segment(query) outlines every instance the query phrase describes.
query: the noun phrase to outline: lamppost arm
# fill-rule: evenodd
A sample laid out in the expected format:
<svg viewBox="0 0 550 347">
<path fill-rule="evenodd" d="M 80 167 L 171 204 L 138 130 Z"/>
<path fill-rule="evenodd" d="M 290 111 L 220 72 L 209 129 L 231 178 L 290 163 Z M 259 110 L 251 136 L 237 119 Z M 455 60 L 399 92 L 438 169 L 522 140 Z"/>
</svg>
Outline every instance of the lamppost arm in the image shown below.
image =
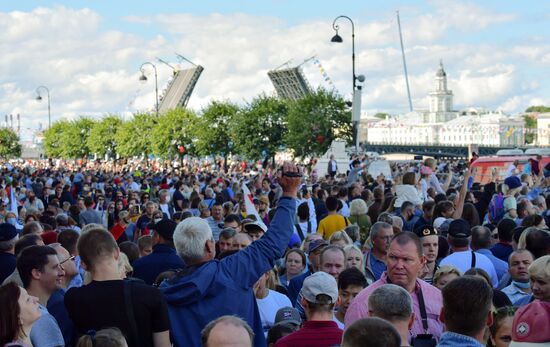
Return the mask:
<svg viewBox="0 0 550 347">
<path fill-rule="evenodd" d="M 50 91 L 48 87 L 42 85 L 36 88 L 36 92 L 38 96 L 38 99 L 41 99 L 40 92 L 41 89 L 45 90 L 47 92 L 48 104 L 48 129 L 51 128 L 51 116 L 50 97 Z"/>
<path fill-rule="evenodd" d="M 356 87 L 356 83 L 355 64 L 355 42 L 354 24 L 353 20 L 349 17 L 344 15 L 340 15 L 334 19 L 333 24 L 332 23 L 333 28 L 336 32 L 336 34 L 338 34 L 339 26 L 336 22 L 341 18 L 347 19 L 351 23 L 352 31 L 352 63 L 353 85 L 353 89 L 355 92 Z"/>
<path fill-rule="evenodd" d="M 158 87 L 158 78 L 156 65 L 150 62 L 145 62 L 140 66 L 140 70 L 142 73 L 143 76 L 145 74 L 144 67 L 144 66 L 148 65 L 152 66 L 154 70 L 155 80 L 155 86 L 156 106 L 156 112 L 157 118 L 159 115 L 159 106 Z"/>
</svg>

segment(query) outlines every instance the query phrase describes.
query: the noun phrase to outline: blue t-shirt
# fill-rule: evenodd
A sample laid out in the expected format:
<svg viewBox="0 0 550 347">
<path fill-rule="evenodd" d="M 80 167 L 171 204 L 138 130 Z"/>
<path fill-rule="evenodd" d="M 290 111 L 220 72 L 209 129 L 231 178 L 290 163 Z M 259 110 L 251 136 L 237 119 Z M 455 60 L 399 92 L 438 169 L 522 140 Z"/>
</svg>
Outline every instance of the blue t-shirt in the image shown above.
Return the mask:
<svg viewBox="0 0 550 347">
<path fill-rule="evenodd" d="M 379 280 L 383 272 L 386 271 L 386 264 L 382 261 L 378 260 L 371 252 L 369 258 L 370 265 L 374 275 L 375 279 L 375 280 Z"/>
<path fill-rule="evenodd" d="M 64 346 L 65 344 L 63 336 L 55 318 L 51 315 L 45 307 L 39 304 L 39 309 L 41 312 L 41 316 L 33 325 L 30 333 L 30 337 L 33 347 L 49 347 Z"/>
</svg>

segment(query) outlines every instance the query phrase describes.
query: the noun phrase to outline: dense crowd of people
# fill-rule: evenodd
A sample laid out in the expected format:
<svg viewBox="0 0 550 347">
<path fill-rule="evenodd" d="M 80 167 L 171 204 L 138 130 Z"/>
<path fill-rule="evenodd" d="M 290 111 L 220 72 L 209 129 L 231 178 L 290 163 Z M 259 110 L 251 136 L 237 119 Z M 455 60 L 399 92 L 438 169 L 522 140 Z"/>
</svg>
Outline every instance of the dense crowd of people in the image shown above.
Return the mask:
<svg viewBox="0 0 550 347">
<path fill-rule="evenodd" d="M 475 172 L 463 161 L 396 162 L 391 165 L 391 177 L 369 175 L 370 158 L 353 155 L 347 167 L 341 168 L 331 157 L 324 177 L 317 174 L 314 161 L 300 166 L 287 162 L 276 168 L 265 163 L 190 161 L 176 167 L 156 162 L 105 162 L 73 163 L 52 161 L 4 163 L 0 180 L 0 346 L 48 347 L 59 346 L 155 346 L 347 346 L 520 346 L 524 343 L 550 344 L 550 217 L 550 171 L 533 160 L 528 166 L 512 163 L 501 180 L 495 170 L 489 183 L 474 182 Z"/>
</svg>

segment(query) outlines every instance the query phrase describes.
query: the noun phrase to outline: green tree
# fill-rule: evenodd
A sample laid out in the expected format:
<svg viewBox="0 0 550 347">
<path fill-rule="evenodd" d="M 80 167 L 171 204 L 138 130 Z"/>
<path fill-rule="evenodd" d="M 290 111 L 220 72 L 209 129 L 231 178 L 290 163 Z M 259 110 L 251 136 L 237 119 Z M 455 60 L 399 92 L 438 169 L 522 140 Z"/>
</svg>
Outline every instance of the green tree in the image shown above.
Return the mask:
<svg viewBox="0 0 550 347">
<path fill-rule="evenodd" d="M 525 112 L 536 112 L 543 113 L 550 112 L 550 107 L 545 106 L 541 105 L 539 106 L 531 106 L 526 109 Z"/>
<path fill-rule="evenodd" d="M 117 134 L 117 146 L 119 154 L 124 157 L 140 156 L 142 155 L 146 156 L 152 153 L 152 132 L 157 122 L 156 116 L 142 112 L 141 114 L 135 114 L 132 120 L 122 123 Z"/>
<path fill-rule="evenodd" d="M 8 128 L 0 128 L 0 158 L 6 160 L 4 159 L 16 158 L 21 156 L 22 147 L 21 146 L 18 135 L 12 130 Z"/>
<path fill-rule="evenodd" d="M 310 94 L 303 98 L 291 103 L 287 119 L 288 123 L 288 132 L 285 137 L 285 141 L 288 147 L 293 150 L 295 156 L 302 157 L 313 155 L 319 155 L 325 153 L 328 149 L 333 140 L 343 140 L 350 144 L 352 136 L 351 110 L 347 107 L 343 98 L 333 92 L 322 89 L 319 89 L 315 92 Z"/>
<path fill-rule="evenodd" d="M 379 112 L 375 114 L 374 117 L 384 120 L 390 115 L 387 113 Z"/>
<path fill-rule="evenodd" d="M 232 151 L 234 136 L 231 136 L 230 129 L 233 122 L 239 110 L 238 106 L 227 101 L 213 101 L 207 107 L 203 109 L 199 118 L 194 132 L 196 135 L 196 147 L 199 154 L 204 155 L 220 155 L 224 157 Z"/>
<path fill-rule="evenodd" d="M 537 127 L 537 121 L 536 117 L 525 115 L 523 116 L 524 120 L 524 127 L 527 129 L 536 129 Z M 528 144 L 532 144 L 535 142 L 536 138 L 536 134 L 534 133 L 526 133 L 525 136 L 525 143 Z"/>
<path fill-rule="evenodd" d="M 88 146 L 91 152 L 96 154 L 101 157 L 104 157 L 107 153 L 116 158 L 117 148 L 117 133 L 123 122 L 119 116 L 115 115 L 108 115 L 96 123 L 92 129 L 88 138 Z"/>
<path fill-rule="evenodd" d="M 274 158 L 275 153 L 284 145 L 283 139 L 287 132 L 286 119 L 288 112 L 288 104 L 284 101 L 280 99 L 264 95 L 260 95 L 240 111 L 233 124 L 231 131 L 234 135 L 235 145 L 237 152 L 246 156 L 251 159 L 261 159 L 266 152 L 268 157 Z"/>
<path fill-rule="evenodd" d="M 66 120 L 60 120 L 53 123 L 52 126 L 44 131 L 44 138 L 43 142 L 46 155 L 51 158 L 58 158 L 64 156 L 64 149 L 66 146 L 65 141 L 66 137 L 65 134 L 70 126 L 70 122 Z"/>
<path fill-rule="evenodd" d="M 159 117 L 158 122 L 152 131 L 153 145 L 153 149 L 155 153 L 164 158 L 172 158 L 179 154 L 179 146 L 184 146 L 186 154 L 194 155 L 196 151 L 193 143 L 194 131 L 197 125 L 198 119 L 197 115 L 191 111 L 186 109 L 178 108 L 169 111 Z"/>
<path fill-rule="evenodd" d="M 67 158 L 87 158 L 91 152 L 88 146 L 88 141 L 92 128 L 95 126 L 96 122 L 90 118 L 85 116 L 82 116 L 77 119 L 70 122 L 69 126 L 65 128 L 62 136 L 63 140 L 63 144 L 62 157 Z"/>
</svg>

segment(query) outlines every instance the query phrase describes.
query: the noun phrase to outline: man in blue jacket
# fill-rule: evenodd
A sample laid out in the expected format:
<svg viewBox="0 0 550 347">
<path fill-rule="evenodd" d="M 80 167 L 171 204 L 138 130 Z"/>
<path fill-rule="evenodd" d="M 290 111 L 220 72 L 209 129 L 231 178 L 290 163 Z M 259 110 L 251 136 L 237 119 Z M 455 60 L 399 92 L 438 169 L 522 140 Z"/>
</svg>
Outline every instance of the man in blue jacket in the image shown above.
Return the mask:
<svg viewBox="0 0 550 347">
<path fill-rule="evenodd" d="M 134 270 L 133 276 L 142 280 L 147 284 L 152 285 L 159 274 L 168 270 L 176 270 L 184 267 L 184 263 L 176 253 L 174 246 L 173 236 L 177 223 L 171 220 L 163 219 L 162 220 L 149 226 L 149 229 L 152 230 L 152 242 L 153 244 L 152 253 L 136 260 L 132 265 Z"/>
<path fill-rule="evenodd" d="M 219 261 L 215 259 L 215 243 L 211 230 L 206 221 L 195 217 L 186 219 L 179 224 L 174 233 L 174 240 L 177 252 L 187 265 L 174 279 L 162 283 L 161 289 L 167 301 L 171 325 L 172 341 L 176 347 L 201 346 L 201 331 L 210 321 L 225 315 L 235 315 L 243 319 L 252 327 L 255 334 L 254 346 L 265 346 L 266 343 L 256 302 L 253 291 L 253 286 L 262 275 L 273 267 L 275 261 L 283 256 L 294 230 L 293 226 L 296 207 L 296 193 L 301 182 L 296 166 L 290 163 L 285 163 L 278 181 L 283 190 L 283 196 L 279 201 L 276 213 L 266 234 L 246 248 L 233 255 Z"/>
</svg>

